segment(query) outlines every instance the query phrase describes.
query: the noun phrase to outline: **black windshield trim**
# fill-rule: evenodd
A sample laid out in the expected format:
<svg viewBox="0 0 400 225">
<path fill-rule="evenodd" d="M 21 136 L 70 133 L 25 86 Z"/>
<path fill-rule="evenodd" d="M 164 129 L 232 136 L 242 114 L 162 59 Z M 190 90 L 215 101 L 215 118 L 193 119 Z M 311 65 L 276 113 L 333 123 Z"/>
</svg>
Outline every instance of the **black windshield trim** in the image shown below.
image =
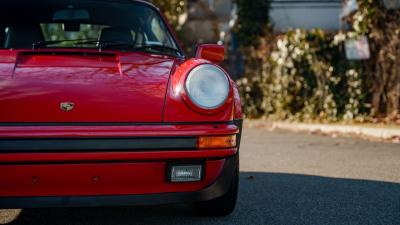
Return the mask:
<svg viewBox="0 0 400 225">
<path fill-rule="evenodd" d="M 138 4 L 143 5 L 148 7 L 154 10 L 161 19 L 161 20 L 169 35 L 171 36 L 173 41 L 175 45 L 179 51 L 182 58 L 186 58 L 185 54 L 180 45 L 178 42 L 177 38 L 174 34 L 174 33 L 171 29 L 170 25 L 165 21 L 165 17 L 162 14 L 159 8 L 157 7 L 153 4 L 152 3 L 140 0 L 92 0 L 90 1 L 109 2 L 115 3 Z"/>
</svg>

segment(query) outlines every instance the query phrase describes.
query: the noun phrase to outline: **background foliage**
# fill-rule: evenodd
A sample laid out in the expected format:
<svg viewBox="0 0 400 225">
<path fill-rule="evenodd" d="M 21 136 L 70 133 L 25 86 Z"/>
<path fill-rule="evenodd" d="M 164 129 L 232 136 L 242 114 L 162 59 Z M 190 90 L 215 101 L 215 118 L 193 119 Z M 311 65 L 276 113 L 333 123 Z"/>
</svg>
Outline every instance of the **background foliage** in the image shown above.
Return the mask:
<svg viewBox="0 0 400 225">
<path fill-rule="evenodd" d="M 179 23 L 179 17 L 186 12 L 186 8 L 187 4 L 186 0 L 148 0 L 155 5 L 160 8 L 160 9 L 164 14 L 165 16 L 169 21 L 172 27 L 178 32 L 180 31 L 181 27 Z"/>
<path fill-rule="evenodd" d="M 237 14 L 238 18 L 234 31 L 237 35 L 237 37 L 242 46 L 253 46 L 258 44 L 259 38 L 264 36 L 269 33 L 269 16 L 270 0 L 234 0 L 234 2 L 237 6 Z"/>
<path fill-rule="evenodd" d="M 299 29 L 290 31 L 278 37 L 274 41 L 275 45 L 271 50 L 268 57 L 264 59 L 261 73 L 238 81 L 245 105 L 245 109 L 247 117 L 265 117 L 270 119 L 283 120 L 288 119 L 292 120 L 307 121 L 317 120 L 333 122 L 342 119 L 350 120 L 355 119 L 361 120 L 363 113 L 367 112 L 364 95 L 365 89 L 360 71 L 360 66 L 356 63 L 347 61 L 341 48 L 334 43 L 334 35 L 320 30 L 305 31 Z"/>
<path fill-rule="evenodd" d="M 291 30 L 278 36 L 273 36 L 268 30 L 258 34 L 257 43 L 246 41 L 241 42 L 243 50 L 247 57 L 245 77 L 237 82 L 241 90 L 246 116 L 256 118 L 260 117 L 277 120 L 315 121 L 334 122 L 343 120 L 348 121 L 363 121 L 379 117 L 386 117 L 390 119 L 398 117 L 400 86 L 400 48 L 399 44 L 400 30 L 400 17 L 399 10 L 387 10 L 380 1 L 360 0 L 358 10 L 346 19 L 352 29 L 346 32 L 334 33 L 328 33 L 321 30 Z M 366 61 L 352 61 L 345 58 L 344 41 L 360 37 L 365 34 L 369 40 L 371 51 L 371 59 Z M 249 10 L 251 7 L 245 5 L 238 11 Z M 245 32 L 243 27 L 236 32 Z M 266 27 L 264 22 L 260 22 L 260 26 Z M 247 16 L 250 11 L 242 14 Z M 257 23 L 256 19 L 251 23 Z"/>
<path fill-rule="evenodd" d="M 366 35 L 369 39 L 372 58 L 364 64 L 365 69 L 368 79 L 370 89 L 372 110 L 371 113 L 375 116 L 384 115 L 395 118 L 399 113 L 400 85 L 400 10 L 385 9 L 384 5 L 381 1 L 363 0 L 359 0 L 360 9 L 348 19 L 354 29 L 352 32 L 348 32 L 347 36 Z"/>
</svg>

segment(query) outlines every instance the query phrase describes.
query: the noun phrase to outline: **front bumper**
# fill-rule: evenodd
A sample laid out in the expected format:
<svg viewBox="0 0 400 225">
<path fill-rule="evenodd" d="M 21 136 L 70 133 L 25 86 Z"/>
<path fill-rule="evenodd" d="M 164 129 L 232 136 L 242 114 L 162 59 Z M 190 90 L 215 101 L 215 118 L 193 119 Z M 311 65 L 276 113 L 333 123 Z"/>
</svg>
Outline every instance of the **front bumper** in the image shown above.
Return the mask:
<svg viewBox="0 0 400 225">
<path fill-rule="evenodd" d="M 187 192 L 166 193 L 150 194 L 122 195 L 86 196 L 72 196 L 22 197 L 0 197 L 0 208 L 42 208 L 65 207 L 87 207 L 110 206 L 124 206 L 147 205 L 154 205 L 178 203 L 191 203 L 211 200 L 221 196 L 227 192 L 234 176 L 234 172 L 238 164 L 238 155 L 227 159 L 217 180 L 207 187 L 197 191 Z"/>
<path fill-rule="evenodd" d="M 143 143 L 136 149 L 134 144 L 128 148 L 115 142 L 121 148 L 109 150 L 108 146 L 99 147 L 94 141 L 80 148 L 72 142 L 68 142 L 68 146 L 57 147 L 57 140 L 94 140 L 115 139 L 144 138 L 154 140 L 155 146 L 162 147 L 156 139 L 160 137 L 184 139 L 186 144 L 191 143 L 188 138 L 197 136 L 237 134 L 240 141 L 240 124 L 234 123 L 222 123 L 220 124 L 181 124 L 164 126 L 160 125 L 122 126 L 84 126 L 80 127 L 74 126 L 58 127 L 60 126 L 30 127 L 23 127 L 9 126 L 7 130 L 0 126 L 0 139 L 7 140 L 6 144 L 0 145 L 0 208 L 17 208 L 58 207 L 133 205 L 140 205 L 204 201 L 219 197 L 225 193 L 230 184 L 231 178 L 237 164 L 239 143 L 237 148 L 205 150 L 192 149 L 189 145 L 182 148 L 173 144 L 163 149 L 154 149 Z M 169 163 L 179 162 L 202 163 L 205 167 L 205 175 L 200 182 L 184 183 L 170 183 L 166 178 L 166 173 Z M 43 149 L 35 147 L 35 140 L 45 144 Z M 33 145 L 25 142 L 34 140 Z"/>
</svg>

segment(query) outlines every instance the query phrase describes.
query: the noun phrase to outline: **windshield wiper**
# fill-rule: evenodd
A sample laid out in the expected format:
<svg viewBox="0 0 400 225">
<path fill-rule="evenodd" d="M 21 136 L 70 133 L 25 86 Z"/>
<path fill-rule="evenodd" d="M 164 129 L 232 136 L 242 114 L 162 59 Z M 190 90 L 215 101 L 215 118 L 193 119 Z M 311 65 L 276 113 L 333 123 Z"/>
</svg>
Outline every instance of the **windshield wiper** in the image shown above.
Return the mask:
<svg viewBox="0 0 400 225">
<path fill-rule="evenodd" d="M 66 42 L 77 42 L 73 44 L 76 45 L 95 44 L 99 48 L 99 52 L 106 48 L 115 47 L 122 47 L 137 51 L 151 50 L 155 50 L 158 52 L 163 52 L 165 53 L 166 51 L 170 53 L 173 52 L 174 55 L 182 56 L 181 52 L 179 49 L 167 46 L 155 44 L 151 44 L 138 46 L 128 42 L 120 41 L 103 41 L 95 39 L 76 39 L 72 40 L 64 40 L 44 41 L 34 42 L 33 45 L 33 49 L 35 50 L 41 47 L 44 47 L 50 45 Z"/>
<path fill-rule="evenodd" d="M 105 48 L 112 47 L 125 47 L 130 49 L 134 49 L 135 47 L 135 45 L 131 43 L 120 41 L 106 41 L 94 40 L 90 40 L 88 41 L 80 42 L 76 43 L 76 45 L 89 44 L 97 44 L 95 45 L 99 48 L 99 52 L 100 51 Z"/>
<path fill-rule="evenodd" d="M 41 47 L 46 47 L 46 46 L 60 43 L 67 42 L 71 42 L 86 41 L 88 42 L 96 40 L 97 39 L 75 39 L 71 40 L 60 40 L 44 41 L 38 41 L 33 43 L 32 46 L 33 50 L 36 50 Z"/>
<path fill-rule="evenodd" d="M 130 49 L 136 51 L 152 50 L 156 50 L 158 52 L 166 52 L 164 51 L 173 52 L 175 56 L 176 55 L 182 56 L 181 55 L 181 53 L 179 49 L 174 48 L 167 46 L 154 44 L 150 45 L 142 45 L 138 46 L 131 43 L 120 41 L 97 41 L 97 47 L 98 45 L 100 51 L 105 48 L 114 47 L 122 47 Z"/>
<path fill-rule="evenodd" d="M 165 51 L 173 52 L 178 55 L 181 56 L 181 51 L 178 49 L 171 47 L 162 45 L 152 44 L 150 45 L 144 45 L 135 47 L 135 50 L 142 50 L 151 49 L 159 51 Z"/>
</svg>

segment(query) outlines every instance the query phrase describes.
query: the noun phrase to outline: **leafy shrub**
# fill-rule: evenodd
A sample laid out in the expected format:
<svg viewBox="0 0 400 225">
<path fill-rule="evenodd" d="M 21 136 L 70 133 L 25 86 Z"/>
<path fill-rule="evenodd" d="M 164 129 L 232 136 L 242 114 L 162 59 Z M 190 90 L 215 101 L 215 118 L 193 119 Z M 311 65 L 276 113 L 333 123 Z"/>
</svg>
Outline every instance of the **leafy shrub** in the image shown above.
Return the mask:
<svg viewBox="0 0 400 225">
<path fill-rule="evenodd" d="M 307 31 L 296 29 L 276 38 L 275 43 L 269 56 L 263 59 L 261 72 L 244 78 L 237 82 L 241 90 L 245 107 L 245 112 L 248 117 L 262 117 L 277 120 L 311 121 L 315 120 L 333 122 L 341 119 L 352 120 L 356 119 L 362 120 L 363 116 L 368 110 L 365 103 L 365 85 L 362 78 L 360 64 L 346 60 L 341 46 L 335 45 L 335 36 L 320 30 Z"/>
<path fill-rule="evenodd" d="M 246 58 L 244 78 L 238 81 L 242 96 L 247 117 L 258 118 L 262 117 L 276 120 L 319 121 L 333 122 L 342 120 L 349 121 L 365 121 L 373 118 L 386 117 L 387 121 L 393 121 L 400 117 L 400 37 L 400 9 L 386 9 L 381 1 L 358 0 L 359 9 L 344 19 L 352 29 L 338 34 L 328 33 L 318 29 L 310 31 L 298 30 L 292 30 L 282 35 L 275 37 L 265 30 L 265 21 L 259 22 L 255 19 L 259 13 L 264 11 L 242 1 L 237 0 L 240 14 L 247 16 L 253 15 L 249 21 L 239 22 L 238 36 L 245 40 L 242 44 L 242 50 Z M 343 45 L 344 41 L 361 37 L 366 36 L 369 42 L 371 59 L 363 61 L 352 61 L 346 59 Z M 256 41 L 246 40 L 247 31 L 248 37 Z"/>
<path fill-rule="evenodd" d="M 399 116 L 400 108 L 400 37 L 400 9 L 386 9 L 382 1 L 359 0 L 359 9 L 352 15 L 348 19 L 352 25 L 353 31 L 347 33 L 346 36 L 355 36 L 366 35 L 369 40 L 371 52 L 371 57 L 364 66 L 365 73 L 368 79 L 369 87 L 371 91 L 371 99 L 372 115 L 377 116 L 384 115 L 390 118 L 395 118 Z"/>
</svg>

